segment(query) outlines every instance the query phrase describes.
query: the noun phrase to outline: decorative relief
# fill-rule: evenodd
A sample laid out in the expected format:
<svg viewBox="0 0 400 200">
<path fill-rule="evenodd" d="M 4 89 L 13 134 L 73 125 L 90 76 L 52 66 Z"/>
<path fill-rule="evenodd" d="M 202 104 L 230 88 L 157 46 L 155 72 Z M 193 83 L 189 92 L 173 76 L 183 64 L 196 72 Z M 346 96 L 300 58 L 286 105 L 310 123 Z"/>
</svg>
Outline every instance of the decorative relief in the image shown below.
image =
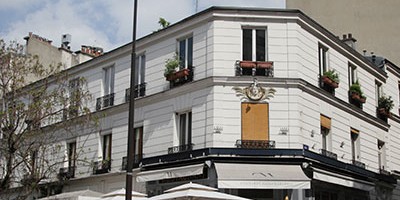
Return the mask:
<svg viewBox="0 0 400 200">
<path fill-rule="evenodd" d="M 231 89 L 235 90 L 237 96 L 241 98 L 241 101 L 247 102 L 249 101 L 253 101 L 257 102 L 269 100 L 270 98 L 274 97 L 276 90 L 272 88 L 267 89 L 261 86 L 258 82 L 256 78 L 255 79 L 254 77 L 253 82 L 250 86 L 242 88 L 240 87 L 234 87 Z"/>
</svg>

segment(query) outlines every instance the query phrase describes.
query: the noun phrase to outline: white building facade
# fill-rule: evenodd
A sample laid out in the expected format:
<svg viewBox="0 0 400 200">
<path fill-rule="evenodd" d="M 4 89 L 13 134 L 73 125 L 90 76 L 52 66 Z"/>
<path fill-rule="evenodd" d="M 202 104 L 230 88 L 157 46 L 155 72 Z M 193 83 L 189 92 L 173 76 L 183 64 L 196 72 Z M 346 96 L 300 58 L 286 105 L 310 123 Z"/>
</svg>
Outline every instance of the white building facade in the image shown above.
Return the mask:
<svg viewBox="0 0 400 200">
<path fill-rule="evenodd" d="M 275 10 L 214 7 L 183 20 L 167 28 L 139 39 L 137 43 L 137 56 L 135 106 L 135 164 L 134 188 L 151 196 L 177 185 L 191 181 L 215 187 L 224 192 L 253 199 L 340 199 L 396 199 L 400 197 L 396 190 L 397 182 L 396 178 L 400 168 L 399 146 L 400 142 L 399 92 L 400 68 L 387 61 L 378 67 L 298 10 Z M 91 108 L 100 118 L 98 131 L 94 134 L 68 139 L 63 142 L 66 154 L 71 154 L 84 143 L 81 156 L 94 162 L 90 164 L 66 160 L 59 173 L 69 179 L 63 187 L 64 192 L 87 189 L 106 193 L 124 187 L 127 149 L 128 112 L 127 91 L 129 87 L 131 46 L 128 44 L 82 64 L 68 69 L 71 77 L 86 77 L 88 87 L 94 98 Z M 377 113 L 378 99 L 382 96 L 391 96 L 395 102 L 389 118 Z M 164 74 L 166 60 L 173 58 L 175 53 L 180 59 L 180 70 L 183 75 L 175 74 L 166 78 Z M 340 80 L 338 87 L 330 85 L 321 79 L 325 71 L 336 70 Z M 349 89 L 358 81 L 366 98 L 353 96 Z"/>
</svg>

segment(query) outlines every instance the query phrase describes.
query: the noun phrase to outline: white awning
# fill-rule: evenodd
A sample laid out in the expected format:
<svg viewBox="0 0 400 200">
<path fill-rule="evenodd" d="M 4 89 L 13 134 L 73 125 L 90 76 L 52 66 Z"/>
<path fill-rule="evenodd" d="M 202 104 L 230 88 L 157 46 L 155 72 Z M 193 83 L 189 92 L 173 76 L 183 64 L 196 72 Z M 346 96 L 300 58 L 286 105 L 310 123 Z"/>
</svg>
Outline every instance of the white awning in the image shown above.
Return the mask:
<svg viewBox="0 0 400 200">
<path fill-rule="evenodd" d="M 137 182 L 142 182 L 158 180 L 174 178 L 190 176 L 203 174 L 203 172 L 204 164 L 197 164 L 195 165 L 185 166 L 158 170 L 148 171 L 146 171 L 138 173 L 136 178 Z"/>
<path fill-rule="evenodd" d="M 360 189 L 366 191 L 370 191 L 374 189 L 374 184 L 372 183 L 360 180 L 357 180 L 351 177 L 341 175 L 332 173 L 324 170 L 314 169 L 313 176 L 313 178 L 321 181 L 344 186 L 354 188 Z"/>
<path fill-rule="evenodd" d="M 305 175 L 302 169 L 299 165 L 290 165 L 246 164 L 224 163 L 215 163 L 218 179 L 218 188 L 232 188 L 249 189 L 247 188 L 256 189 L 310 189 L 311 187 L 310 179 Z"/>
</svg>

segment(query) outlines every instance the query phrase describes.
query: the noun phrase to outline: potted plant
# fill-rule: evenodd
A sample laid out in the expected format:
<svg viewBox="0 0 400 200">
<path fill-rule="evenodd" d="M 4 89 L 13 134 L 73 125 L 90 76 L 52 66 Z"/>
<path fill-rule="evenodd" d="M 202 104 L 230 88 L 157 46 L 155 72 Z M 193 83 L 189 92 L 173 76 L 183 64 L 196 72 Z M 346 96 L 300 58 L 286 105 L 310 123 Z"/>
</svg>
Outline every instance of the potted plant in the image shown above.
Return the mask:
<svg viewBox="0 0 400 200">
<path fill-rule="evenodd" d="M 177 53 L 176 55 L 175 53 L 174 57 L 166 60 L 164 75 L 165 76 L 167 81 L 173 81 L 179 78 L 190 75 L 189 74 L 189 69 L 187 69 L 185 68 L 178 71 L 176 70 L 179 69 L 180 63 Z"/>
<path fill-rule="evenodd" d="M 378 109 L 378 114 L 386 118 L 391 116 L 391 114 L 390 110 L 394 107 L 393 100 L 392 101 L 391 96 L 381 96 L 378 100 L 378 106 L 377 111 Z"/>
<path fill-rule="evenodd" d="M 351 85 L 349 91 L 351 96 L 351 100 L 352 99 L 360 103 L 365 103 L 366 99 L 366 97 L 364 96 L 359 83 L 357 79 L 357 81 Z"/>
<path fill-rule="evenodd" d="M 333 69 L 329 70 L 324 72 L 322 77 L 321 78 L 323 83 L 327 85 L 328 85 L 333 88 L 337 88 L 339 83 L 339 76 L 337 72 Z"/>
</svg>

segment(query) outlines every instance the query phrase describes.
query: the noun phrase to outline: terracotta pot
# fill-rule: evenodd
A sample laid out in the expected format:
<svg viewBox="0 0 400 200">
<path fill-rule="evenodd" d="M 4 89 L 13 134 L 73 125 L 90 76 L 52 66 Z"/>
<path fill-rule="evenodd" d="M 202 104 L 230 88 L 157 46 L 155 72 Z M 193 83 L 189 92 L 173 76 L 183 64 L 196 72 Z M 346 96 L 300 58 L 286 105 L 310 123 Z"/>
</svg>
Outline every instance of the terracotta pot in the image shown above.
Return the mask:
<svg viewBox="0 0 400 200">
<path fill-rule="evenodd" d="M 330 86 L 330 87 L 334 88 L 338 88 L 339 83 L 336 82 L 331 79 L 327 76 L 322 76 L 321 78 L 323 83 Z"/>
<path fill-rule="evenodd" d="M 168 75 L 166 78 L 167 81 L 173 81 L 175 80 L 189 75 L 189 69 L 183 69 L 181 70 Z"/>
<path fill-rule="evenodd" d="M 383 108 L 378 108 L 378 114 L 387 118 L 391 116 L 391 113 L 385 109 Z"/>
<path fill-rule="evenodd" d="M 358 94 L 360 93 L 355 92 L 351 92 L 351 98 L 356 101 L 360 103 L 365 103 L 366 100 L 367 99 L 362 97 Z"/>
<path fill-rule="evenodd" d="M 240 61 L 239 64 L 241 68 L 255 68 L 257 66 L 256 62 L 252 61 Z"/>
<path fill-rule="evenodd" d="M 273 62 L 263 61 L 258 61 L 256 62 L 257 68 L 263 68 L 268 69 L 273 67 Z"/>
</svg>

